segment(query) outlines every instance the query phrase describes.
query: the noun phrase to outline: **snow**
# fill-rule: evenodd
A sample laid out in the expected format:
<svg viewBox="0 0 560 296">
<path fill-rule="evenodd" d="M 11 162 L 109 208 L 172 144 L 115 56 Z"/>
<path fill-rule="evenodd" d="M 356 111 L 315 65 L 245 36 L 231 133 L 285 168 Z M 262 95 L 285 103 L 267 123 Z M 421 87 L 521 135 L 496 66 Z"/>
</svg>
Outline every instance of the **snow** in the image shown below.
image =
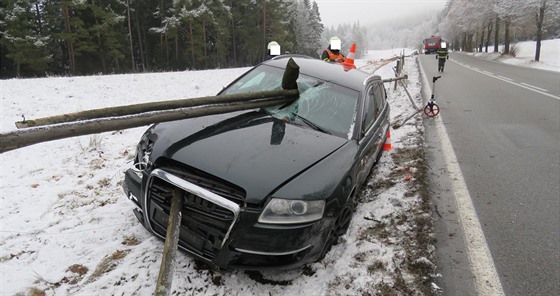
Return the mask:
<svg viewBox="0 0 560 296">
<path fill-rule="evenodd" d="M 541 49 L 539 61 L 534 61 L 535 55 L 536 41 L 523 41 L 525 42 L 512 43 L 513 46 L 517 47 L 518 51 L 515 58 L 506 54 L 502 56 L 501 52 L 503 51 L 504 46 L 499 46 L 499 53 L 493 53 L 493 46 L 488 46 L 489 53 L 480 52 L 470 54 L 477 57 L 514 65 L 560 72 L 560 56 L 558 53 L 560 50 L 560 39 L 551 39 L 541 41 Z"/>
<path fill-rule="evenodd" d="M 136 144 L 147 126 L 137 128 L 84 136 L 42 143 L 0 154 L 1 172 L 0 194 L 0 295 L 10 295 L 42 291 L 47 295 L 152 295 L 158 274 L 163 243 L 145 230 L 132 214 L 133 204 L 125 198 L 122 189 L 123 172 L 131 166 Z M 261 272 L 264 282 L 243 271 L 214 271 L 201 268 L 189 257 L 180 252 L 173 282 L 173 294 L 223 295 L 360 295 L 366 292 L 374 294 L 384 289 L 392 289 L 399 276 L 414 291 L 419 292 L 407 263 L 435 266 L 425 255 L 433 251 L 434 246 L 427 246 L 427 251 L 416 254 L 405 246 L 411 242 L 406 240 L 417 226 L 410 217 L 418 213 L 421 195 L 415 190 L 419 159 L 412 158 L 399 161 L 400 153 L 422 149 L 422 116 L 416 116 L 400 127 L 402 121 L 416 111 L 401 86 L 393 91 L 393 83 L 386 83 L 391 109 L 391 137 L 393 149 L 384 154 L 368 180 L 349 230 L 340 243 L 333 247 L 324 260 L 296 270 L 284 272 Z M 1 80 L 0 131 L 4 133 L 15 130 L 14 122 L 22 120 L 22 115 L 30 119 L 90 109 L 146 102 L 213 95 L 249 68 L 198 71 L 78 77 L 56 77 L 32 79 Z M 371 51 L 356 63 L 358 67 L 386 78 L 394 77 L 392 57 L 403 49 L 383 51 Z M 409 75 L 407 87 L 417 106 L 423 106 L 416 56 L 406 57 L 404 72 Z M 434 291 L 440 289 L 434 283 L 428 282 Z M 543 57 L 543 63 L 549 59 L 548 49 Z M 413 50 L 406 50 L 408 56 Z"/>
</svg>

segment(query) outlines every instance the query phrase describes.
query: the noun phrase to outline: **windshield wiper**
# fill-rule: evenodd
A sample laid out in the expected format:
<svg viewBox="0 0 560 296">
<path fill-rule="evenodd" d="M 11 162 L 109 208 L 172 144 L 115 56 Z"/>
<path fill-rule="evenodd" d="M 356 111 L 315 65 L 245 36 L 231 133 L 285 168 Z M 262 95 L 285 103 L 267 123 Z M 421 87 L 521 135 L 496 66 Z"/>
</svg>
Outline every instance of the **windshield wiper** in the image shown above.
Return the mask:
<svg viewBox="0 0 560 296">
<path fill-rule="evenodd" d="M 319 86 L 323 84 L 324 84 L 325 81 L 316 81 L 316 82 L 312 87 L 314 88 Z"/>
<path fill-rule="evenodd" d="M 291 113 L 291 114 L 300 119 L 309 126 L 313 128 L 314 129 L 327 134 L 331 134 L 330 132 L 322 128 L 308 119 L 296 113 L 292 112 Z"/>
</svg>

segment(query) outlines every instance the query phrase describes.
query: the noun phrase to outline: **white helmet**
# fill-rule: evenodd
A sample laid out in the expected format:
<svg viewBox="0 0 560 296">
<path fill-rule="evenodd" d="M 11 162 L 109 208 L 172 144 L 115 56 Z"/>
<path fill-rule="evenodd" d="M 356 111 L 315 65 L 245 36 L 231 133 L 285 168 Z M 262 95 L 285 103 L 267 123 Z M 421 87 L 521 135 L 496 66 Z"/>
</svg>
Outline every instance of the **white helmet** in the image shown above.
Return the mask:
<svg viewBox="0 0 560 296">
<path fill-rule="evenodd" d="M 276 42 L 275 41 L 271 41 L 268 45 L 267 49 L 270 51 L 270 55 L 275 56 L 280 55 L 281 53 L 281 49 L 280 45 Z"/>
<path fill-rule="evenodd" d="M 334 37 L 330 38 L 330 49 L 333 50 L 340 50 L 341 48 L 341 39 L 337 37 Z"/>
</svg>

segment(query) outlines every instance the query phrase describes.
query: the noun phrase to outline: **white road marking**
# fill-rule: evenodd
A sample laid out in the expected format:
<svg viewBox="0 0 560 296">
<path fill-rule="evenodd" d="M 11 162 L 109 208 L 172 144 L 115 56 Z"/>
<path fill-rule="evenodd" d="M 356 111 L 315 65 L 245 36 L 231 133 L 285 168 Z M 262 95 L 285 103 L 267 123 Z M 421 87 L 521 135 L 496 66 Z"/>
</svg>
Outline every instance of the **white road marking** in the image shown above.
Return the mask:
<svg viewBox="0 0 560 296">
<path fill-rule="evenodd" d="M 511 81 L 515 81 L 513 79 L 499 75 L 496 76 L 504 80 Z"/>
<path fill-rule="evenodd" d="M 494 75 L 492 72 L 481 70 L 482 73 L 489 75 Z"/>
<path fill-rule="evenodd" d="M 453 194 L 455 198 L 459 213 L 460 223 L 464 234 L 471 271 L 474 276 L 474 282 L 476 290 L 476 295 L 505 295 L 481 226 L 459 165 L 448 135 L 440 115 L 435 117 L 436 128 L 441 142 L 443 154 L 452 183 Z M 419 67 L 422 74 L 423 84 L 427 87 L 424 91 L 424 97 L 428 97 L 426 89 L 429 89 L 429 83 L 421 65 L 419 62 Z"/>
<path fill-rule="evenodd" d="M 547 89 L 539 88 L 539 87 L 524 83 L 519 83 L 521 84 L 528 87 L 536 89 L 541 91 L 548 92 L 548 90 Z"/>
<path fill-rule="evenodd" d="M 478 69 L 473 67 L 467 67 L 467 66 L 460 63 L 454 62 L 466 68 L 468 68 L 477 72 L 497 79 L 517 86 L 536 92 L 541 94 L 555 99 L 560 100 L 560 97 L 545 92 L 543 92 L 548 90 L 541 91 L 544 89 L 539 90 L 539 89 L 533 86 L 532 87 L 526 86 L 522 83 L 517 83 L 515 82 L 511 79 L 500 76 L 489 75 Z"/>
</svg>

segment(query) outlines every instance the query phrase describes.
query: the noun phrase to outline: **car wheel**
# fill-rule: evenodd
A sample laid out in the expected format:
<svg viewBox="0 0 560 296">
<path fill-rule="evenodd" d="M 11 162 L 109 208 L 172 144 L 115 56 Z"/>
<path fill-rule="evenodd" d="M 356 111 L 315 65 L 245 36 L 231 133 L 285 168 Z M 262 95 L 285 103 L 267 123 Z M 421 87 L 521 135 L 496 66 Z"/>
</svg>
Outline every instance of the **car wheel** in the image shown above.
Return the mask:
<svg viewBox="0 0 560 296">
<path fill-rule="evenodd" d="M 354 207 L 354 202 L 352 198 L 347 204 L 341 211 L 335 222 L 333 227 L 330 232 L 325 244 L 319 260 L 322 260 L 331 249 L 333 246 L 337 244 L 340 237 L 346 233 L 350 225 L 351 220 L 353 215 Z"/>
</svg>

